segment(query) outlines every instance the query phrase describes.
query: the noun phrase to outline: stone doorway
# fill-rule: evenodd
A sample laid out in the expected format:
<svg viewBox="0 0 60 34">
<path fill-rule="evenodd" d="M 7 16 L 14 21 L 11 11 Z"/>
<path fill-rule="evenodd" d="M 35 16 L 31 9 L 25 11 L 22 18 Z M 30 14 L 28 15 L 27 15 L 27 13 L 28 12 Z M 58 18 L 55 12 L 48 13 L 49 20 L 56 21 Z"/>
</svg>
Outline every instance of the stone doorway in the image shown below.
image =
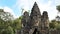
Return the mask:
<svg viewBox="0 0 60 34">
<path fill-rule="evenodd" d="M 34 34 L 39 34 L 39 33 L 36 27 L 33 33 Z"/>
</svg>

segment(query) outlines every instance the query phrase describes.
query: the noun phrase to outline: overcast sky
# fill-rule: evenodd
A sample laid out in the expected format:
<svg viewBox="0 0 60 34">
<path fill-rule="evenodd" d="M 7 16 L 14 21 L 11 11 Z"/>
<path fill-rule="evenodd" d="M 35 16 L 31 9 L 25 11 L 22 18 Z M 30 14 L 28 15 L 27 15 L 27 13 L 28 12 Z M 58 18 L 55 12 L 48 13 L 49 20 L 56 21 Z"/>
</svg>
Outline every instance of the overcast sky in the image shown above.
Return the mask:
<svg viewBox="0 0 60 34">
<path fill-rule="evenodd" d="M 47 11 L 48 12 L 49 20 L 55 19 L 55 18 L 57 15 L 58 10 L 57 12 L 56 7 L 58 5 L 60 5 L 60 0 L 0 0 L 0 8 L 4 9 L 5 12 L 9 12 L 14 15 L 15 18 L 19 17 L 20 15 L 21 17 L 22 11 L 21 13 L 22 9 L 22 8 L 26 10 L 23 11 L 27 10 L 25 11 L 30 10 L 31 10 L 33 6 L 34 2 L 37 2 L 39 8 L 41 13 L 41 15 L 43 11 Z"/>
</svg>

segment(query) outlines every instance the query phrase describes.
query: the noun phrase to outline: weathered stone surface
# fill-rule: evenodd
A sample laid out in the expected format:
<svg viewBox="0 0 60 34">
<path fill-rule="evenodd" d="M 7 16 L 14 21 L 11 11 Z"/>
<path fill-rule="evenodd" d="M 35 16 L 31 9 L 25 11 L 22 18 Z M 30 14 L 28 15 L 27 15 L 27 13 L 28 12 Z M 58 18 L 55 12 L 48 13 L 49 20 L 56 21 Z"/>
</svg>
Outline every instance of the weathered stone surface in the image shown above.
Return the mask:
<svg viewBox="0 0 60 34">
<path fill-rule="evenodd" d="M 24 27 L 28 25 L 29 19 L 29 14 L 26 10 L 23 15 L 22 22 L 22 23 Z"/>
<path fill-rule="evenodd" d="M 33 7 L 31 11 L 30 17 L 32 26 L 38 26 L 39 24 L 40 19 L 41 21 L 41 14 L 36 2 L 35 2 Z"/>
<path fill-rule="evenodd" d="M 41 17 L 41 22 L 42 28 L 41 26 L 42 34 L 47 34 L 49 31 L 49 20 L 47 11 L 44 11 Z"/>
<path fill-rule="evenodd" d="M 22 22 L 23 26 L 21 32 L 21 34 L 47 34 L 49 25 L 48 19 L 49 21 L 48 17 L 48 13 L 45 11 L 44 10 L 43 15 L 41 15 L 40 10 L 38 7 L 37 3 L 35 2 L 31 11 L 30 17 L 28 13 L 29 12 L 24 12 Z"/>
<path fill-rule="evenodd" d="M 48 18 L 49 20 L 48 16 L 47 11 L 44 11 L 42 16 L 41 16 L 42 28 L 43 29 L 44 27 L 44 29 L 49 27 L 49 23 L 48 20 L 49 22 Z"/>
</svg>

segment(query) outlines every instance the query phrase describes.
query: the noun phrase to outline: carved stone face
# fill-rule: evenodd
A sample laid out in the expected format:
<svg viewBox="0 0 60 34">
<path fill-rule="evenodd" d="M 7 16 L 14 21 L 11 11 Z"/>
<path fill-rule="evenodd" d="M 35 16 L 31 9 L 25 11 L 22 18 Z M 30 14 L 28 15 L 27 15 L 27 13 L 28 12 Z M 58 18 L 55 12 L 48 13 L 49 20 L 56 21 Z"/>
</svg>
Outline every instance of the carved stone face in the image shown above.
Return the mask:
<svg viewBox="0 0 60 34">
<path fill-rule="evenodd" d="M 36 17 L 38 16 L 34 16 L 33 18 L 33 22 L 34 26 L 38 26 L 39 22 L 38 18 Z"/>
</svg>

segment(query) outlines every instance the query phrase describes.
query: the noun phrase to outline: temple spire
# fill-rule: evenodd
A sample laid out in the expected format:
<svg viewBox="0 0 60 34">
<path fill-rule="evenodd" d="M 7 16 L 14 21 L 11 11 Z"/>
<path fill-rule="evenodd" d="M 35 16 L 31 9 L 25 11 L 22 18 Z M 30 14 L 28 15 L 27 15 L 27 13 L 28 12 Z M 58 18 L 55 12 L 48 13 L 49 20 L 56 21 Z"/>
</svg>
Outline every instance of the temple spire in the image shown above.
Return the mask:
<svg viewBox="0 0 60 34">
<path fill-rule="evenodd" d="M 31 15 L 41 15 L 40 10 L 36 2 L 35 2 L 31 11 Z"/>
<path fill-rule="evenodd" d="M 34 4 L 35 5 L 37 5 L 36 1 Z"/>
<path fill-rule="evenodd" d="M 33 6 L 33 8 L 36 7 L 38 8 L 38 6 L 36 2 L 35 2 Z"/>
</svg>

